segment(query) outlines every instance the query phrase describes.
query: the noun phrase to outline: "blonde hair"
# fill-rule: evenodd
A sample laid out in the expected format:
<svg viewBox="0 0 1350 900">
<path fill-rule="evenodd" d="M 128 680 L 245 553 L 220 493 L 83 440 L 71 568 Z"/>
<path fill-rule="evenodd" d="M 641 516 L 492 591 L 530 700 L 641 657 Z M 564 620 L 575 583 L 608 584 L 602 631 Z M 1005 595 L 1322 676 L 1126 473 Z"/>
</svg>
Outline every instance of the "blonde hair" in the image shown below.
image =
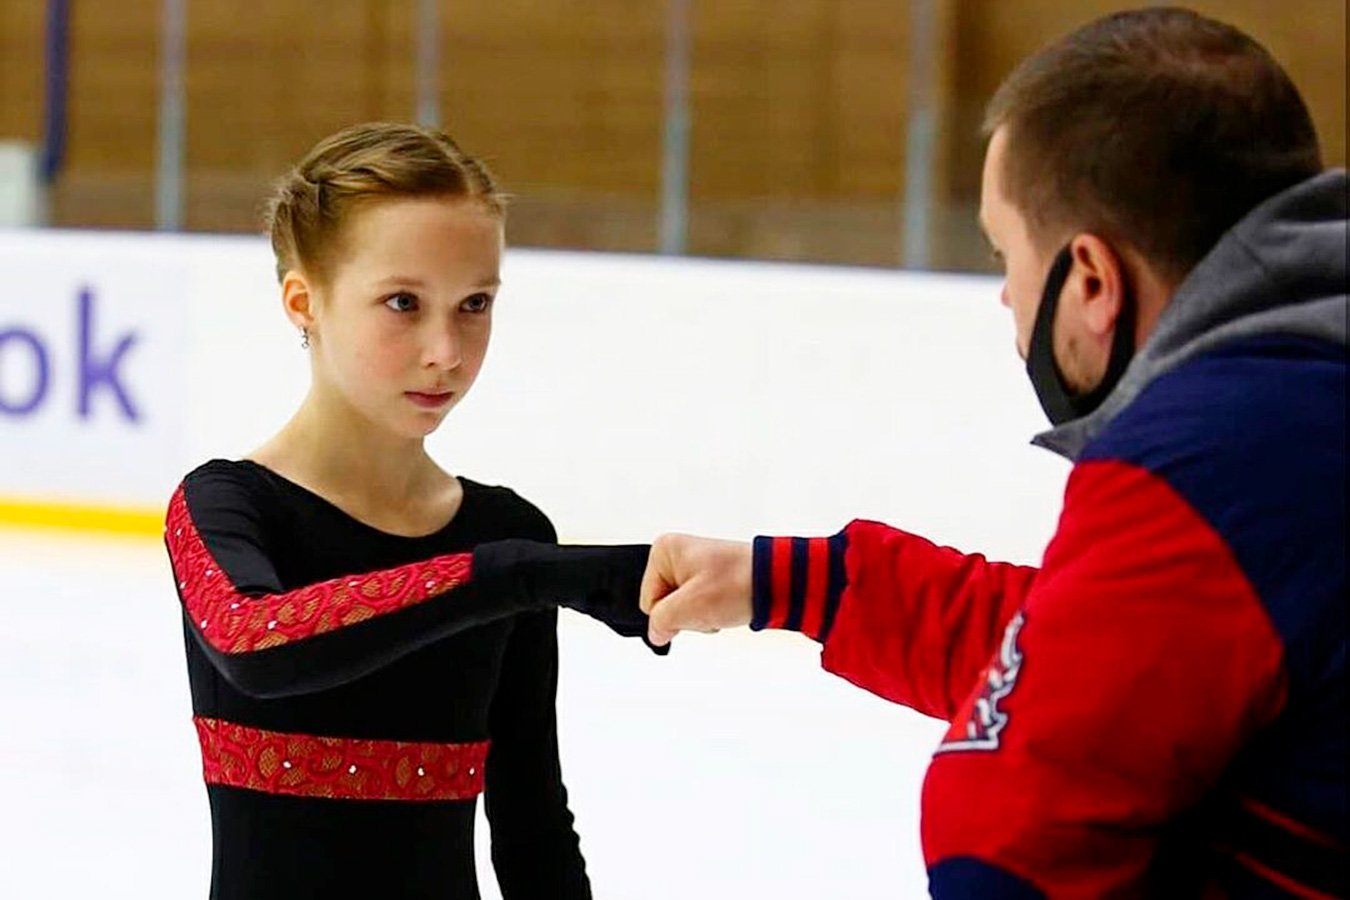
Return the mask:
<svg viewBox="0 0 1350 900">
<path fill-rule="evenodd" d="M 278 180 L 266 207 L 265 222 L 275 255 L 279 281 L 289 269 L 301 269 L 312 277 L 324 279 L 335 247 L 350 214 L 362 203 L 395 197 L 475 198 L 494 215 L 504 216 L 507 200 L 484 163 L 464 153 L 447 133 L 415 125 L 388 123 L 367 123 L 346 128 L 318 142 L 292 170 Z"/>
</svg>

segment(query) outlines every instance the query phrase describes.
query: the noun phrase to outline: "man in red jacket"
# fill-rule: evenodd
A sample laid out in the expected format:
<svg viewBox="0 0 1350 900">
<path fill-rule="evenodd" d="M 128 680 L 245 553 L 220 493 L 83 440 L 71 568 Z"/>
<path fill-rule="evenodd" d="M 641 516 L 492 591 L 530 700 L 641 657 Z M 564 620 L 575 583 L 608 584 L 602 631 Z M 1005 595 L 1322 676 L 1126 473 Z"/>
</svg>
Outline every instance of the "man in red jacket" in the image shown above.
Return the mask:
<svg viewBox="0 0 1350 900">
<path fill-rule="evenodd" d="M 666 643 L 679 631 L 736 627 L 794 629 L 822 643 L 822 666 L 865 689 L 951 723 L 925 779 L 921 832 L 934 898 L 1335 897 L 1346 896 L 1346 246 L 1346 172 L 1323 172 L 1313 126 L 1298 93 L 1278 64 L 1242 32 L 1187 11 L 1155 8 L 1109 16 L 1067 36 L 1023 63 L 1000 88 L 988 109 L 980 220 L 1007 273 L 1003 293 L 1031 381 L 1054 427 L 1036 442 L 1073 460 L 1059 526 L 1038 568 L 990 562 L 878 523 L 855 521 L 830 538 L 761 537 L 745 544 L 666 534 L 654 544 L 642 591 L 654 643 Z"/>
</svg>

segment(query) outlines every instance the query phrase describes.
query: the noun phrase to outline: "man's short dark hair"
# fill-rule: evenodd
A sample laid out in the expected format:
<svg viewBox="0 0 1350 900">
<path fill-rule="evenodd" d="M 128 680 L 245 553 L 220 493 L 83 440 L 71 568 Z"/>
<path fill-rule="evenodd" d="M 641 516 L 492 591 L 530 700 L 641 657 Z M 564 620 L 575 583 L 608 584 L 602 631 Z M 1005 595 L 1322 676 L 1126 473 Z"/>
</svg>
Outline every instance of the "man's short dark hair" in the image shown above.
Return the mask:
<svg viewBox="0 0 1350 900">
<path fill-rule="evenodd" d="M 1001 85 L 985 113 L 985 136 L 1004 126 L 1008 137 L 1001 185 L 1007 197 L 1029 221 L 1033 239 L 1046 244 L 1085 230 L 1134 245 L 1162 272 L 1179 280 L 1212 248 L 1221 235 L 1261 201 L 1323 170 L 1316 133 L 1303 99 L 1283 69 L 1260 44 L 1236 28 L 1179 8 L 1151 8 L 1110 15 L 1080 28 L 1021 63 Z"/>
</svg>

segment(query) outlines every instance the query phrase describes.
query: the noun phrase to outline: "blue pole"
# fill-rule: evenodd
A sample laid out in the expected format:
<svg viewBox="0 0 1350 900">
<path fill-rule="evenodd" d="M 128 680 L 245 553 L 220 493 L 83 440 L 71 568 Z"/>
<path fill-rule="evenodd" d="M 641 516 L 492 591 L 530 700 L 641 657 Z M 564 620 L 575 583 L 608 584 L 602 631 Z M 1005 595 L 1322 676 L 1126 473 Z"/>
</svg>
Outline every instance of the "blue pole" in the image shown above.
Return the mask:
<svg viewBox="0 0 1350 900">
<path fill-rule="evenodd" d="M 45 92 L 43 142 L 40 164 L 40 174 L 44 184 L 53 184 L 64 160 L 67 134 L 69 13 L 68 0 L 48 0 L 46 9 L 45 36 Z"/>
</svg>

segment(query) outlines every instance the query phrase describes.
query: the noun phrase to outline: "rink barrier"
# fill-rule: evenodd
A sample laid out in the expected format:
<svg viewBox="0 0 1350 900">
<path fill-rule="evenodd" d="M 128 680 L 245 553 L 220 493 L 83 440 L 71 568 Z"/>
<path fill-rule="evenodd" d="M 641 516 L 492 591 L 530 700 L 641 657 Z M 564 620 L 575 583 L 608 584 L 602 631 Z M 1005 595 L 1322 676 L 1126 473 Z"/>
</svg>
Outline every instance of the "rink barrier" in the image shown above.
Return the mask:
<svg viewBox="0 0 1350 900">
<path fill-rule="evenodd" d="M 31 529 L 89 532 L 144 537 L 160 537 L 163 532 L 163 512 L 156 510 L 126 507 L 88 505 L 54 502 L 41 502 L 23 499 L 0 497 L 0 525 Z"/>
<path fill-rule="evenodd" d="M 779 263 L 512 249 L 502 264 L 507 297 L 494 312 L 492 351 L 472 395 L 426 443 L 432 457 L 482 483 L 511 486 L 540 507 L 572 541 L 632 543 L 672 529 L 722 535 L 829 534 L 857 516 L 923 526 L 954 546 L 980 546 L 1016 561 L 1038 561 L 1057 519 L 1068 466 L 1026 441 L 1046 424 L 1010 339 L 1011 325 L 992 277 Z M 304 401 L 311 361 L 281 311 L 273 254 L 264 236 L 0 230 L 0 459 L 0 525 L 7 530 L 98 532 L 135 540 L 160 535 L 160 512 L 184 475 L 210 459 L 238 459 L 270 440 Z M 961 510 L 953 497 L 981 498 L 979 516 Z"/>
</svg>

